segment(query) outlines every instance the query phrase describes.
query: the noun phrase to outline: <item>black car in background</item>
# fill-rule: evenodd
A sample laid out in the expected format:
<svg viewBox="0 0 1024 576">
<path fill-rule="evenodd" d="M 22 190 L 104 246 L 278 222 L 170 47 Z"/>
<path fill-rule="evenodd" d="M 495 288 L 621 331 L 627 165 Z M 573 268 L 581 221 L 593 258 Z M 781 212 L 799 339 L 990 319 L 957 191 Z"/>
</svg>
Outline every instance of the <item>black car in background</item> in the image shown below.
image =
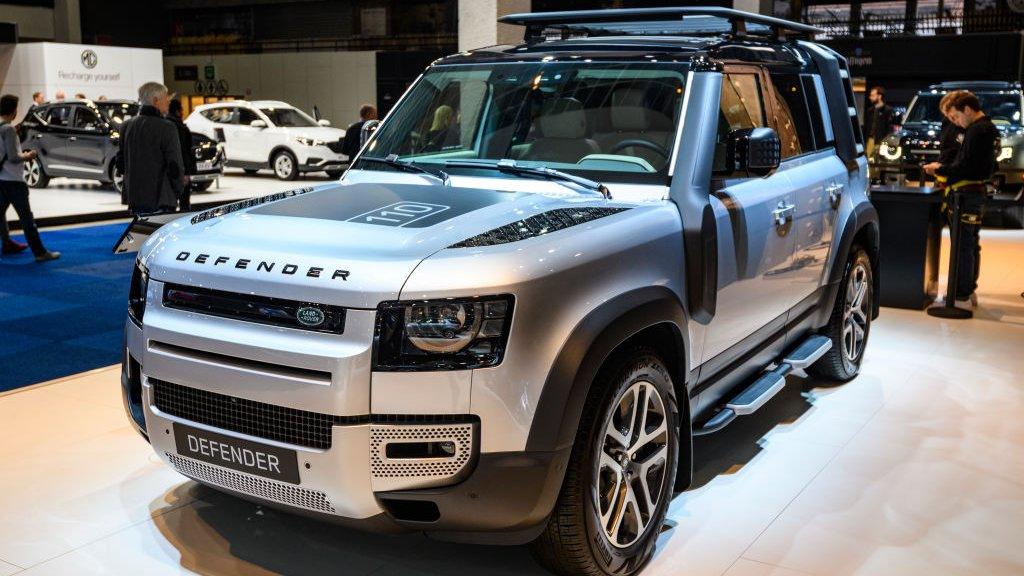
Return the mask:
<svg viewBox="0 0 1024 576">
<path fill-rule="evenodd" d="M 121 125 L 139 112 L 139 103 L 125 100 L 98 101 L 75 100 L 49 103 L 33 107 L 21 123 L 22 149 L 37 151 L 37 159 L 25 163 L 25 180 L 33 188 L 45 188 L 52 177 L 69 177 L 96 180 L 112 186 L 121 193 L 123 178 L 114 160 L 119 146 Z M 198 170 L 192 179 L 194 191 L 205 191 L 223 171 L 224 155 L 216 142 L 200 134 L 192 133 L 192 152 L 195 156 Z"/>
</svg>

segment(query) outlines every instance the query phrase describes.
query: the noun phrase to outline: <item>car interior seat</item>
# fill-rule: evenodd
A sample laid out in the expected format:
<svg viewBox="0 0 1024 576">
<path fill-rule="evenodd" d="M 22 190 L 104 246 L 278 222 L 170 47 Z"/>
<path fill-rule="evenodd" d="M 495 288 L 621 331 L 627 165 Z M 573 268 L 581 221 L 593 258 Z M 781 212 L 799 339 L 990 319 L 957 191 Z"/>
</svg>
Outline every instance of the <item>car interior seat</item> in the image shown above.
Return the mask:
<svg viewBox="0 0 1024 576">
<path fill-rule="evenodd" d="M 673 119 L 661 112 L 656 105 L 652 106 L 649 86 L 632 84 L 616 88 L 611 94 L 610 121 L 612 132 L 599 135 L 596 140 L 605 153 L 628 155 L 644 159 L 653 166 L 660 167 L 667 163 L 668 158 L 655 150 L 637 145 L 616 149 L 621 143 L 631 140 L 647 141 L 667 151 L 673 135 Z"/>
<path fill-rule="evenodd" d="M 587 124 L 582 102 L 573 98 L 559 98 L 550 103 L 538 119 L 541 137 L 531 143 L 522 156 L 523 160 L 548 161 L 574 164 L 587 155 L 600 153 L 601 149 L 595 142 L 587 137 Z"/>
</svg>

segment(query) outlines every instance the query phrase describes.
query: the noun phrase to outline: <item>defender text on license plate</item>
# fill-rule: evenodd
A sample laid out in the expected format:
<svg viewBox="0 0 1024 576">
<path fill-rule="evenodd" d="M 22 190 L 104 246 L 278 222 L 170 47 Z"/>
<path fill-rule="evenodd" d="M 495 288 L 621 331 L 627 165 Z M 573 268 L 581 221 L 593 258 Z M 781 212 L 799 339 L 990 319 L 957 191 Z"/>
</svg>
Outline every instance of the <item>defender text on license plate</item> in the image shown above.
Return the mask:
<svg viewBox="0 0 1024 576">
<path fill-rule="evenodd" d="M 257 443 L 213 432 L 206 431 L 175 423 L 173 425 L 177 453 L 183 456 L 270 479 L 295 484 L 300 484 L 296 451 Z"/>
</svg>

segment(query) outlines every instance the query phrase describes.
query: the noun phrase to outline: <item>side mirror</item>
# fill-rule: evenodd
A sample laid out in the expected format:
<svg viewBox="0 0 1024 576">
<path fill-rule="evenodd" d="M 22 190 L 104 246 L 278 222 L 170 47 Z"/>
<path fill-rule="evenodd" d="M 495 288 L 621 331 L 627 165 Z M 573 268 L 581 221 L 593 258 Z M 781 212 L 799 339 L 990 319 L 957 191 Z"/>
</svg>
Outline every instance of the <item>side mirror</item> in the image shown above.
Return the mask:
<svg viewBox="0 0 1024 576">
<path fill-rule="evenodd" d="M 258 120 L 255 120 L 251 121 L 249 125 L 254 128 L 262 129 L 267 127 L 267 125 L 265 121 L 257 119 Z"/>
<path fill-rule="evenodd" d="M 360 133 L 360 147 L 362 147 L 377 129 L 380 123 L 380 120 L 368 120 L 363 123 Z"/>
<path fill-rule="evenodd" d="M 781 142 L 774 129 L 761 127 L 741 129 L 730 132 L 727 147 L 727 155 L 730 171 L 745 171 L 751 174 L 762 176 L 767 175 L 779 167 L 781 160 Z"/>
<path fill-rule="evenodd" d="M 325 127 L 329 127 L 331 124 L 330 120 L 324 119 L 320 119 L 317 121 L 319 125 Z"/>
</svg>

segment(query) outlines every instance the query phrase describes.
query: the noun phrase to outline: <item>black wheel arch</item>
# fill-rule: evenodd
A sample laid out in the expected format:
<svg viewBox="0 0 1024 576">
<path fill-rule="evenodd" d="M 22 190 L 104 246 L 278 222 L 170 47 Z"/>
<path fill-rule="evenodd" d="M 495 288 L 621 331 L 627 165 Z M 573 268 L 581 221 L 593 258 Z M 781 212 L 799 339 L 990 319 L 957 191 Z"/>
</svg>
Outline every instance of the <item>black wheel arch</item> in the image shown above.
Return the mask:
<svg viewBox="0 0 1024 576">
<path fill-rule="evenodd" d="M 273 169 L 273 161 L 276 156 L 281 152 L 286 152 L 291 155 L 293 159 L 297 159 L 297 156 L 294 151 L 285 145 L 281 144 L 273 148 L 270 152 L 267 162 L 267 166 L 271 169 Z M 298 166 L 296 162 L 296 170 L 298 170 Z"/>
<path fill-rule="evenodd" d="M 862 247 L 867 251 L 871 263 L 874 293 L 878 295 L 880 284 L 879 266 L 880 244 L 879 220 L 877 211 L 868 201 L 857 205 L 848 217 L 842 229 L 842 234 L 838 242 L 836 254 L 829 271 L 817 317 L 814 323 L 814 329 L 819 329 L 827 325 L 837 297 L 839 293 L 846 264 L 853 246 L 857 245 Z M 872 318 L 877 318 L 879 314 L 879 298 L 875 297 L 872 302 Z"/>
<path fill-rule="evenodd" d="M 575 439 L 584 404 L 596 377 L 605 364 L 616 352 L 635 345 L 650 346 L 659 352 L 672 377 L 679 407 L 681 427 L 679 470 L 688 475 L 692 469 L 689 396 L 687 387 L 689 370 L 687 353 L 689 346 L 686 319 L 682 303 L 676 294 L 664 286 L 650 286 L 627 292 L 609 300 L 589 314 L 577 324 L 570 337 L 563 345 L 550 370 L 535 412 L 526 447 L 528 451 L 552 451 L 571 447 Z"/>
</svg>

